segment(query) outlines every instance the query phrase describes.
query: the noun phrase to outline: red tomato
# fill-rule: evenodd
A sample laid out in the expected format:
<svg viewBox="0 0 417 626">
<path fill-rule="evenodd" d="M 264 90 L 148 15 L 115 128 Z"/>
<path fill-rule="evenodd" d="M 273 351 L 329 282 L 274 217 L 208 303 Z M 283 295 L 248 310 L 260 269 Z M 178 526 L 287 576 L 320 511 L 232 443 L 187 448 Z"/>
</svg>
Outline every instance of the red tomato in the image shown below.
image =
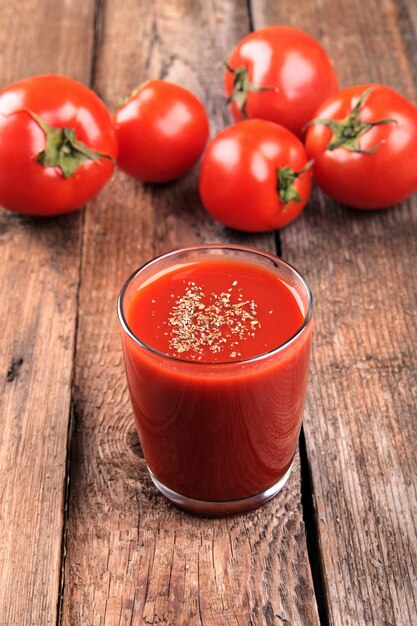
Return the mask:
<svg viewBox="0 0 417 626">
<path fill-rule="evenodd" d="M 236 121 L 244 117 L 265 119 L 281 124 L 299 136 L 303 136 L 303 127 L 310 120 L 322 102 L 338 91 L 338 82 L 332 63 L 324 50 L 316 40 L 306 33 L 294 28 L 283 26 L 273 26 L 250 33 L 241 41 L 229 57 L 224 78 L 226 92 L 233 116 Z"/>
<path fill-rule="evenodd" d="M 282 126 L 263 120 L 246 120 L 231 126 L 220 132 L 208 146 L 203 158 L 200 179 L 200 196 L 207 211 L 215 218 L 227 226 L 237 229 L 251 232 L 270 231 L 284 226 L 296 218 L 302 211 L 310 195 L 312 176 L 304 147 L 298 138 Z"/>
<path fill-rule="evenodd" d="M 110 114 L 103 103 L 90 89 L 68 77 L 56 75 L 43 75 L 24 79 L 10 85 L 0 92 L 0 205 L 10 210 L 36 216 L 49 216 L 74 211 L 93 198 L 111 177 L 117 152 L 116 138 Z"/>
<path fill-rule="evenodd" d="M 140 86 L 116 113 L 114 117 L 119 144 L 118 166 L 136 179 L 148 182 L 164 182 L 176 179 L 187 172 L 194 165 L 201 155 L 207 142 L 209 134 L 209 122 L 203 105 L 192 93 L 180 86 L 161 80 L 150 80 Z"/>
<path fill-rule="evenodd" d="M 316 113 L 316 118 L 309 127 L 306 138 L 306 148 L 309 155 L 314 161 L 314 174 L 319 186 L 334 199 L 349 206 L 361 209 L 380 209 L 402 201 L 417 190 L 417 108 L 394 90 L 382 85 L 360 85 L 347 88 L 328 100 Z"/>
</svg>

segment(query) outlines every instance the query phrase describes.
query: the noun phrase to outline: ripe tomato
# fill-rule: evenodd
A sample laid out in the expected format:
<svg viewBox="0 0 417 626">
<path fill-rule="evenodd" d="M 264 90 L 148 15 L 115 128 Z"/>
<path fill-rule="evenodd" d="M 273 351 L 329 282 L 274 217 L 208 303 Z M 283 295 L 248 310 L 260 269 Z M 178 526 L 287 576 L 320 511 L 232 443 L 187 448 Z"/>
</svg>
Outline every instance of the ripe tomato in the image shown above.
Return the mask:
<svg viewBox="0 0 417 626">
<path fill-rule="evenodd" d="M 246 120 L 231 126 L 220 132 L 208 146 L 203 158 L 200 179 L 200 196 L 207 211 L 215 218 L 227 226 L 244 231 L 255 232 L 268 231 L 283 227 L 297 217 L 303 209 L 310 195 L 312 176 L 304 147 L 300 140 L 284 127 L 264 120 Z"/>
<path fill-rule="evenodd" d="M 180 86 L 161 80 L 150 80 L 141 85 L 115 114 L 114 118 L 119 145 L 118 166 L 125 172 L 137 179 L 148 182 L 164 182 L 176 179 L 187 172 L 201 156 L 209 136 L 209 122 L 203 105 L 192 93 Z"/>
<path fill-rule="evenodd" d="M 21 80 L 10 85 L 0 92 L 0 205 L 10 210 L 36 216 L 49 216 L 74 211 L 93 198 L 111 177 L 117 152 L 116 138 L 110 115 L 102 101 L 87 87 L 65 76 L 53 75 L 42 75 Z"/>
<path fill-rule="evenodd" d="M 417 108 L 397 92 L 385 86 L 375 84 L 354 86 L 343 90 L 327 101 L 316 113 L 316 119 L 311 122 L 306 137 L 306 148 L 309 155 L 314 161 L 313 171 L 318 184 L 326 193 L 339 202 L 360 209 L 380 209 L 400 202 L 417 190 Z"/>
<path fill-rule="evenodd" d="M 316 40 L 306 33 L 295 28 L 283 26 L 272 26 L 251 33 L 241 40 L 229 57 L 224 77 L 225 89 L 233 116 L 236 121 L 244 117 L 265 119 L 281 124 L 299 136 L 303 136 L 303 127 L 310 120 L 321 103 L 338 90 L 338 82 L 332 63 L 324 50 Z"/>
</svg>

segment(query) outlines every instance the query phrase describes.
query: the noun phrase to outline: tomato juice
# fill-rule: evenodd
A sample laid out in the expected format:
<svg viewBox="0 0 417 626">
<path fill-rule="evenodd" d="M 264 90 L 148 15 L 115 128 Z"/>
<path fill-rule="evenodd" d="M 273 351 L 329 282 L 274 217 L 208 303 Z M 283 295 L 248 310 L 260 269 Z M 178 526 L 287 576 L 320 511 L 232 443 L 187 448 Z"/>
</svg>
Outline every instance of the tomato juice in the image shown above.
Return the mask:
<svg viewBox="0 0 417 626">
<path fill-rule="evenodd" d="M 162 493 L 184 508 L 202 513 L 219 514 L 249 510 L 277 493 L 288 477 L 297 445 L 307 384 L 311 329 L 312 300 L 309 288 L 300 275 L 286 263 L 266 253 L 238 246 L 206 245 L 168 253 L 142 267 L 127 282 L 119 297 L 119 315 L 122 326 L 122 341 L 127 378 L 138 432 L 145 458 L 153 480 Z"/>
</svg>

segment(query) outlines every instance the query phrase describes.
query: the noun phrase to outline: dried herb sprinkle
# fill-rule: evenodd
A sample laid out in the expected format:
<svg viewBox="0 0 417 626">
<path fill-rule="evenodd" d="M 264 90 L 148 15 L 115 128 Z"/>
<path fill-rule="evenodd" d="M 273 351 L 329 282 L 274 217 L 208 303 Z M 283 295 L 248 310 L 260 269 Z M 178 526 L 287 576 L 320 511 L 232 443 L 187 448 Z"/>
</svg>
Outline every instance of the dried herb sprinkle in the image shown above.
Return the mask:
<svg viewBox="0 0 417 626">
<path fill-rule="evenodd" d="M 241 342 L 250 337 L 254 337 L 256 332 L 261 327 L 257 317 L 257 305 L 254 300 L 244 300 L 238 281 L 234 280 L 228 290 L 217 293 L 205 294 L 204 286 L 198 285 L 192 281 L 188 281 L 184 295 L 177 298 L 171 309 L 167 324 L 167 333 L 169 337 L 169 346 L 172 351 L 179 355 L 190 352 L 189 358 L 200 360 L 203 353 L 208 348 L 214 355 L 223 353 L 230 358 L 239 358 L 241 354 L 238 349 Z"/>
</svg>

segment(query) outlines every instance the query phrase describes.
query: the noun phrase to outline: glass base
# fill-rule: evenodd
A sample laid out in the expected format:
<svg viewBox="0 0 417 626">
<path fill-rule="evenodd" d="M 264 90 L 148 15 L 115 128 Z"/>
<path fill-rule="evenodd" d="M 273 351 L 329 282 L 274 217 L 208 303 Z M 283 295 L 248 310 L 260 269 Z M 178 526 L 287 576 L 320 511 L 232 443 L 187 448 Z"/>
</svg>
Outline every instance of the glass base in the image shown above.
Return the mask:
<svg viewBox="0 0 417 626">
<path fill-rule="evenodd" d="M 152 473 L 148 468 L 151 479 L 159 491 L 168 499 L 176 505 L 181 508 L 194 513 L 206 516 L 218 516 L 231 515 L 246 512 L 254 509 L 263 504 L 279 493 L 285 485 L 292 471 L 293 463 L 291 463 L 290 467 L 280 480 L 270 487 L 262 492 L 246 498 L 229 501 L 205 501 L 188 497 L 180 494 L 163 485 Z"/>
</svg>

